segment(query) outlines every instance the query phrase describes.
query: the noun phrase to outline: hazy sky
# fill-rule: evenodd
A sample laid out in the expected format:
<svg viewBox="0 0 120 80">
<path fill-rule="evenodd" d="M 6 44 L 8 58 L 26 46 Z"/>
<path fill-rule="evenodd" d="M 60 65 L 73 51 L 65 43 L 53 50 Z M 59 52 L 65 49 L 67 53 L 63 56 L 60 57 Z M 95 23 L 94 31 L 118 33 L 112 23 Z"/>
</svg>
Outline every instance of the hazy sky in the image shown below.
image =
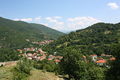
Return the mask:
<svg viewBox="0 0 120 80">
<path fill-rule="evenodd" d="M 120 0 L 0 0 L 0 16 L 6 18 L 7 18 L 15 20 L 19 20 L 28 22 L 33 23 L 38 23 L 46 25 L 52 28 L 56 29 L 60 31 L 66 32 L 71 31 L 78 29 L 84 28 L 95 23 L 100 22 L 107 22 L 116 23 L 120 22 Z"/>
</svg>

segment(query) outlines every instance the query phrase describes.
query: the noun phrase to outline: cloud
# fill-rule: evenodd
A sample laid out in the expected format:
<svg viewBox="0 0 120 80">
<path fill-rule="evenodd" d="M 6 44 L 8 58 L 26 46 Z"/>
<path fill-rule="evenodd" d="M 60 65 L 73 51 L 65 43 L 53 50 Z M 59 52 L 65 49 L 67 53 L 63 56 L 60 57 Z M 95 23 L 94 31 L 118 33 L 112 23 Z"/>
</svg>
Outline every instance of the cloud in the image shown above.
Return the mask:
<svg viewBox="0 0 120 80">
<path fill-rule="evenodd" d="M 39 23 L 45 26 L 49 26 L 49 24 L 45 23 Z"/>
<path fill-rule="evenodd" d="M 63 25 L 64 23 L 64 22 L 57 20 L 61 18 L 62 17 L 46 17 L 45 19 L 49 22 L 56 24 L 58 24 Z"/>
<path fill-rule="evenodd" d="M 41 19 L 41 17 L 37 17 L 33 19 L 36 21 L 40 21 Z"/>
<path fill-rule="evenodd" d="M 51 28 L 64 32 L 75 31 L 76 30 L 85 28 L 93 24 L 100 22 L 102 22 L 102 21 L 92 17 L 81 17 L 77 16 L 79 17 L 66 18 L 58 16 L 55 16 L 51 17 L 41 17 L 29 18 L 17 19 L 13 19 L 15 20 L 19 21 L 18 20 L 29 22 L 32 22 L 42 24 Z"/>
<path fill-rule="evenodd" d="M 119 5 L 117 3 L 111 2 L 107 4 L 111 9 L 118 9 L 119 7 Z"/>
<path fill-rule="evenodd" d="M 48 22 L 47 21 L 48 25 L 49 26 L 54 29 L 64 32 L 75 31 L 73 30 L 81 29 L 85 28 L 93 24 L 100 22 L 102 22 L 102 21 L 92 17 L 76 17 L 64 19 L 64 21 L 61 21 L 57 18 L 53 17 L 49 17 L 45 18 Z"/>
<path fill-rule="evenodd" d="M 56 23 L 57 21 L 57 19 L 50 17 L 46 17 L 45 19 L 50 22 Z"/>
<path fill-rule="evenodd" d="M 36 17 L 34 18 L 24 18 L 19 19 L 17 18 L 12 20 L 19 21 L 32 22 L 39 23 L 41 19 L 41 17 Z"/>
<path fill-rule="evenodd" d="M 29 22 L 34 20 L 31 18 L 27 18 L 19 19 L 17 18 L 13 20 L 18 21 L 24 21 Z"/>
<path fill-rule="evenodd" d="M 75 17 L 73 18 L 69 18 L 67 19 L 68 23 L 67 21 L 68 24 L 67 24 L 69 28 L 69 29 L 73 30 L 82 29 L 87 27 L 93 24 L 100 22 L 102 22 L 102 21 L 92 17 Z"/>
<path fill-rule="evenodd" d="M 58 19 L 62 19 L 62 17 L 60 16 L 56 16 L 53 18 Z"/>
<path fill-rule="evenodd" d="M 74 18 L 68 18 L 67 20 L 71 22 L 82 21 L 83 23 L 83 21 L 87 22 L 85 21 L 91 21 L 89 20 L 94 21 L 96 22 L 97 21 L 100 21 L 92 17 L 76 17 Z"/>
<path fill-rule="evenodd" d="M 53 17 L 46 17 L 45 19 L 49 25 L 48 26 L 54 29 L 61 31 L 65 28 L 65 22 L 58 20 L 63 18 L 60 16 L 55 16 Z"/>
</svg>

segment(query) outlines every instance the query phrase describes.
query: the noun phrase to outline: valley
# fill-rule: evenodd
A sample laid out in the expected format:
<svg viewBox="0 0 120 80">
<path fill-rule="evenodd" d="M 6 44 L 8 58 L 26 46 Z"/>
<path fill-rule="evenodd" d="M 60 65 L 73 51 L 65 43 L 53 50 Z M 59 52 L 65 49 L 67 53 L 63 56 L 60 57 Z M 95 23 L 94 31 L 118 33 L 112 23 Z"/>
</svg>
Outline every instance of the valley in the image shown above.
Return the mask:
<svg viewBox="0 0 120 80">
<path fill-rule="evenodd" d="M 120 0 L 0 0 L 0 80 L 120 80 Z"/>
<path fill-rule="evenodd" d="M 60 32 L 46 27 L 42 25 L 37 24 L 33 24 L 24 22 L 16 22 L 14 21 L 1 18 L 0 29 L 2 31 L 4 31 L 0 33 L 1 38 L 0 43 L 1 41 L 0 54 L 0 67 L 1 73 L 0 79 L 3 80 L 56 80 L 64 80 L 64 78 L 68 79 L 69 80 L 73 79 L 78 80 L 85 80 L 86 78 L 90 80 L 106 80 L 109 74 L 113 79 L 114 77 L 113 76 L 108 73 L 114 71 L 114 66 L 118 66 L 120 65 L 116 65 L 119 61 L 119 47 L 120 38 L 119 40 L 120 35 L 119 33 L 120 29 L 120 24 L 98 23 L 88 27 L 84 29 L 79 30 L 66 34 Z M 1 24 L 5 22 L 10 25 L 10 26 L 3 24 Z M 22 32 L 19 31 L 21 28 Z M 63 77 L 58 77 L 58 76 L 62 76 Z M 11 29 L 8 27 L 12 27 Z"/>
</svg>

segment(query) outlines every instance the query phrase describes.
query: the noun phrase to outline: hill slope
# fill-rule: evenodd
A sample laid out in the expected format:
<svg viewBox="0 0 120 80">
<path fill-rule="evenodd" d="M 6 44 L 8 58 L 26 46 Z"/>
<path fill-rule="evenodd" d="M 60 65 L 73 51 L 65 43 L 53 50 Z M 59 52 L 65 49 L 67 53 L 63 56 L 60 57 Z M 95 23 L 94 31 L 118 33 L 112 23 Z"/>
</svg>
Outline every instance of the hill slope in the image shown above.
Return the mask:
<svg viewBox="0 0 120 80">
<path fill-rule="evenodd" d="M 62 35 L 64 35 L 64 33 L 58 31 L 45 26 L 44 25 L 31 23 L 31 26 L 43 31 L 44 34 L 48 34 L 46 35 L 50 37 L 49 38 L 53 39 L 57 39 L 58 38 Z"/>
<path fill-rule="evenodd" d="M 111 49 L 111 46 L 116 44 L 120 43 L 120 24 L 112 24 L 103 23 L 99 23 L 95 24 L 85 29 L 75 31 L 77 32 L 72 32 L 69 34 L 59 38 L 56 42 L 55 40 L 55 43 L 49 44 L 51 45 L 46 48 L 50 48 L 48 49 L 52 51 L 51 52 L 55 51 L 59 51 L 58 52 L 63 50 L 63 49 L 71 47 L 72 49 L 76 49 L 80 51 L 84 54 L 100 54 L 104 53 L 109 54 Z"/>
<path fill-rule="evenodd" d="M 34 69 L 31 71 L 31 75 L 26 79 L 29 80 L 63 80 L 63 78 L 60 78 L 53 73 L 51 72 L 43 72 L 42 70 L 38 70 Z M 0 80 L 13 80 L 13 76 L 12 69 L 15 67 L 10 65 L 9 67 L 0 67 Z"/>
<path fill-rule="evenodd" d="M 14 21 L 3 18 L 0 17 L 0 49 L 1 47 L 4 48 L 20 48 L 24 46 L 28 45 L 28 42 L 25 40 L 28 39 L 31 41 L 36 41 L 45 40 L 52 39 L 56 39 L 60 36 L 65 34 L 64 33 L 57 31 L 53 29 L 47 27 L 43 25 L 37 24 L 33 24 L 20 21 Z"/>
</svg>

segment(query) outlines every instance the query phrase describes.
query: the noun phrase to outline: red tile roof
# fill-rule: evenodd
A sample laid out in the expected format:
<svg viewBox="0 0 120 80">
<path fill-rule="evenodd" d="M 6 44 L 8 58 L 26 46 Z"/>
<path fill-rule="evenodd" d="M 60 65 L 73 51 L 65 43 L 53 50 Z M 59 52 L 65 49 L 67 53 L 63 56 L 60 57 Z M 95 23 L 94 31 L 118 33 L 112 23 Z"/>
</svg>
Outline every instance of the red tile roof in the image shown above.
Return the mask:
<svg viewBox="0 0 120 80">
<path fill-rule="evenodd" d="M 53 60 L 56 62 L 60 62 L 61 61 L 57 59 Z"/>
<path fill-rule="evenodd" d="M 113 57 L 109 59 L 112 61 L 117 60 L 115 59 L 117 58 Z"/>
<path fill-rule="evenodd" d="M 103 59 L 104 60 L 99 60 L 95 62 L 97 63 L 106 63 L 107 61 Z"/>
</svg>

